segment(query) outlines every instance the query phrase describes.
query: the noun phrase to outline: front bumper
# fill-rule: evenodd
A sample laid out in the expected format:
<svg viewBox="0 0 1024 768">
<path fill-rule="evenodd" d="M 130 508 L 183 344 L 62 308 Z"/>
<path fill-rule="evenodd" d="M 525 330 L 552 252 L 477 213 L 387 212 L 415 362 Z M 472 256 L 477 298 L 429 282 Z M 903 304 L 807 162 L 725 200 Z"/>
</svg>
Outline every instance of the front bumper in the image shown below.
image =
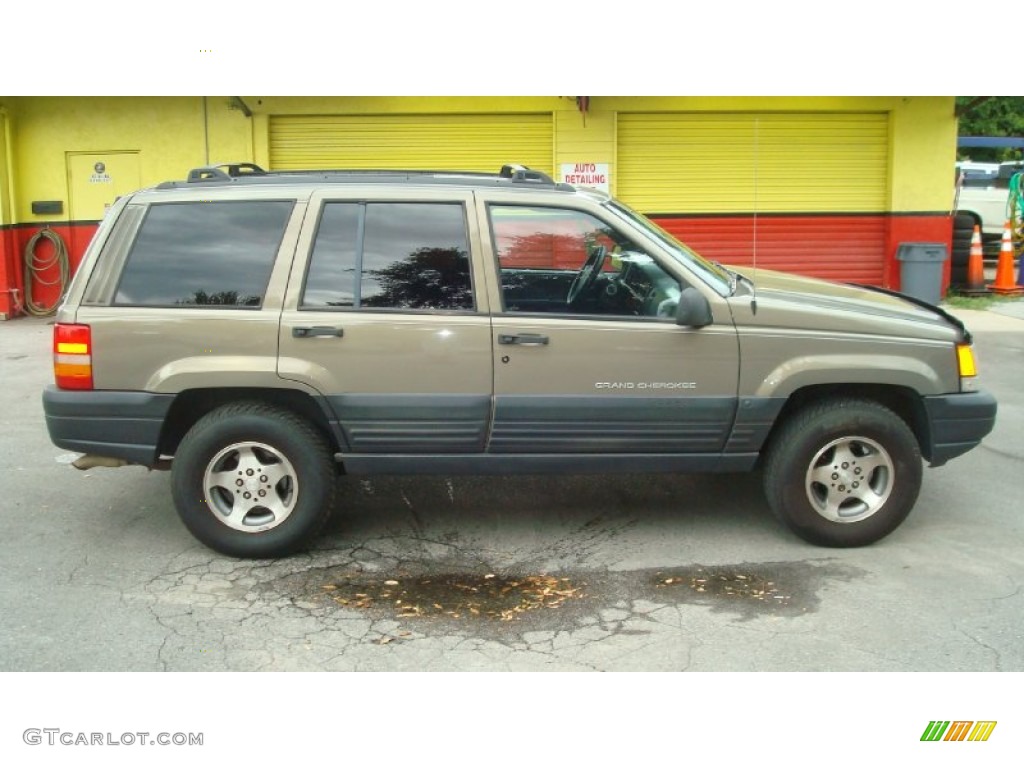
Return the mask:
<svg viewBox="0 0 1024 768">
<path fill-rule="evenodd" d="M 101 456 L 124 459 L 130 463 L 153 467 L 158 459 L 157 451 L 161 429 L 175 395 L 138 392 L 60 390 L 51 385 L 44 390 L 42 398 L 47 427 L 52 442 L 60 448 Z"/>
<path fill-rule="evenodd" d="M 993 395 L 983 390 L 975 392 L 923 397 L 927 418 L 928 433 L 922 451 L 932 466 L 939 466 L 977 446 L 994 426 L 997 409 L 997 403 Z"/>
</svg>

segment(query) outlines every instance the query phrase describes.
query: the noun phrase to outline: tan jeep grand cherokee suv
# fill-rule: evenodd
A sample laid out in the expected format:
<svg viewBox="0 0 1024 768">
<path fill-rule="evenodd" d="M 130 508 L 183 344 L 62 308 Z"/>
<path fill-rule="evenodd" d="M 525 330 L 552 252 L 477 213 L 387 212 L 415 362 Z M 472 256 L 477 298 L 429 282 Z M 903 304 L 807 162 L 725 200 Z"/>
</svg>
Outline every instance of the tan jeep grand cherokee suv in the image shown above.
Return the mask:
<svg viewBox="0 0 1024 768">
<path fill-rule="evenodd" d="M 85 453 L 78 466 L 134 464 L 171 469 L 173 497 L 184 524 L 207 546 L 232 556 L 271 557 L 294 551 L 315 536 L 331 511 L 336 473 L 552 473 L 762 471 L 769 505 L 800 537 L 825 546 L 856 546 L 876 541 L 897 527 L 915 503 L 922 480 L 922 457 L 937 466 L 977 445 L 993 426 L 997 404 L 977 388 L 969 334 L 959 321 L 934 307 L 876 289 L 835 284 L 764 271 L 733 270 L 706 261 L 637 213 L 601 192 L 558 184 L 536 171 L 507 165 L 498 175 L 383 171 L 272 173 L 241 164 L 193 170 L 185 182 L 169 182 L 118 200 L 98 230 L 59 312 L 54 333 L 55 384 L 42 394 L 48 429 L 57 446 Z"/>
</svg>

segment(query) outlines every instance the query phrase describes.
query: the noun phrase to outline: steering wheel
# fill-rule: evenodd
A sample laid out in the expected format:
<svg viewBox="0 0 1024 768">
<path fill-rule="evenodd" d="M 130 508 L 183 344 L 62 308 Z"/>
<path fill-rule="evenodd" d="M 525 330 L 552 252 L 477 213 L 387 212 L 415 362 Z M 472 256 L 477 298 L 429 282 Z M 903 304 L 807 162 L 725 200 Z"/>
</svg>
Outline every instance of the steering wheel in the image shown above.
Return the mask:
<svg viewBox="0 0 1024 768">
<path fill-rule="evenodd" d="M 572 304 L 585 292 L 590 290 L 596 283 L 607 252 L 606 246 L 596 245 L 590 252 L 586 261 L 574 279 L 570 287 L 566 301 L 568 305 Z"/>
</svg>

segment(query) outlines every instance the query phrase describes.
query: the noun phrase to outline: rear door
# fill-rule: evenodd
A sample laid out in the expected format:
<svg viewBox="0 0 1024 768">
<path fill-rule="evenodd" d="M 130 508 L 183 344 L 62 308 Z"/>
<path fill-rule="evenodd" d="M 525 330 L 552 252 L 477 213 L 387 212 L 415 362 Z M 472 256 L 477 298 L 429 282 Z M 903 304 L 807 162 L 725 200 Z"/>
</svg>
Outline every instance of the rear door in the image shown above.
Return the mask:
<svg viewBox="0 0 1024 768">
<path fill-rule="evenodd" d="M 481 280 L 477 219 L 469 214 L 470 194 L 454 190 L 416 191 L 415 199 L 369 187 L 338 193 L 328 190 L 312 195 L 289 286 L 280 329 L 279 375 L 306 385 L 323 398 L 336 419 L 348 454 L 404 454 L 475 453 L 483 451 L 491 407 L 492 369 L 489 316 L 485 292 L 474 290 Z"/>
</svg>

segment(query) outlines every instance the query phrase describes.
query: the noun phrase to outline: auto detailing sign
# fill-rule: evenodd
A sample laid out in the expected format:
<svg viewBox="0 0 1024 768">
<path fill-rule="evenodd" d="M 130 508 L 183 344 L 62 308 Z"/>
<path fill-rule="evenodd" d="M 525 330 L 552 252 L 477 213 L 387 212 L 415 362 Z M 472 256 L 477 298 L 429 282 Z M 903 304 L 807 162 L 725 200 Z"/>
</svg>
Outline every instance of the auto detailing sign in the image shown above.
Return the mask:
<svg viewBox="0 0 1024 768">
<path fill-rule="evenodd" d="M 561 168 L 562 181 L 573 185 L 594 187 L 610 194 L 609 175 L 609 163 L 590 163 L 582 162 L 580 163 L 562 163 Z"/>
</svg>

